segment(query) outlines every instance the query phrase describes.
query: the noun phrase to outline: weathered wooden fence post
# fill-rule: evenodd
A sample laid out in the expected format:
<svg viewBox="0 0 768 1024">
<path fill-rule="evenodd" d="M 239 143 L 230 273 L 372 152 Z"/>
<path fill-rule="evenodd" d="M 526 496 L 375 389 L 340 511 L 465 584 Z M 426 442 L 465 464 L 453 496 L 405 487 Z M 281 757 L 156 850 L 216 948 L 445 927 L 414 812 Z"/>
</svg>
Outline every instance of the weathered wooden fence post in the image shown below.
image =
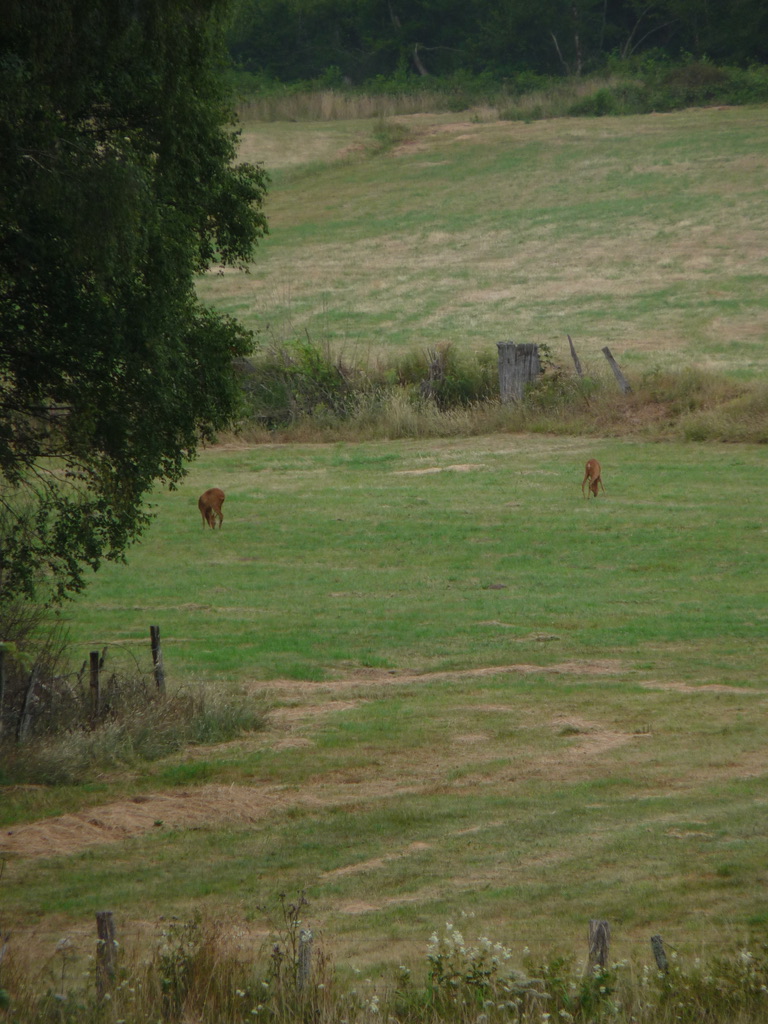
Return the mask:
<svg viewBox="0 0 768 1024">
<path fill-rule="evenodd" d="M 308 929 L 302 929 L 299 936 L 299 942 L 297 972 L 297 987 L 300 993 L 304 992 L 309 982 L 311 974 L 312 951 L 313 935 L 312 931 Z"/>
<path fill-rule="evenodd" d="M 164 696 L 166 691 L 162 652 L 160 641 L 160 631 L 159 626 L 150 626 L 150 632 L 153 662 L 155 679 L 158 691 Z"/>
<path fill-rule="evenodd" d="M 580 378 L 583 377 L 582 367 L 570 335 L 567 335 L 571 354 L 577 374 Z"/>
<path fill-rule="evenodd" d="M 26 691 L 21 715 L 18 724 L 16 735 L 16 739 L 18 743 L 23 743 L 27 737 L 31 723 L 35 692 L 39 677 L 39 667 L 36 663 L 33 667 L 30 674 Z"/>
<path fill-rule="evenodd" d="M 658 968 L 662 973 L 667 974 L 669 969 L 668 962 L 664 948 L 661 935 L 655 935 L 651 937 L 651 945 Z"/>
<path fill-rule="evenodd" d="M 5 690 L 5 648 L 2 642 L 0 642 L 0 737 L 2 737 L 3 729 L 3 719 Z"/>
<path fill-rule="evenodd" d="M 611 353 L 609 348 L 605 346 L 602 351 L 610 365 L 621 390 L 625 394 L 630 393 L 632 388 L 624 377 L 619 367 Z"/>
<path fill-rule="evenodd" d="M 605 920 L 594 919 L 589 921 L 589 944 L 588 967 L 589 972 L 593 974 L 596 967 L 604 968 L 608 960 L 610 937 L 610 929 L 609 922 Z"/>
<path fill-rule="evenodd" d="M 512 342 L 497 342 L 500 397 L 503 403 L 523 401 L 525 386 L 541 374 L 542 370 L 537 344 L 516 344 Z"/>
<path fill-rule="evenodd" d="M 98 998 L 102 999 L 112 987 L 116 976 L 117 958 L 117 944 L 115 938 L 115 928 L 112 911 L 108 911 L 96 912 L 97 931 L 96 980 Z"/>
<path fill-rule="evenodd" d="M 89 656 L 90 666 L 90 686 L 91 708 L 91 718 L 94 722 L 98 717 L 101 706 L 100 679 L 100 657 L 98 651 L 91 651 Z"/>
</svg>

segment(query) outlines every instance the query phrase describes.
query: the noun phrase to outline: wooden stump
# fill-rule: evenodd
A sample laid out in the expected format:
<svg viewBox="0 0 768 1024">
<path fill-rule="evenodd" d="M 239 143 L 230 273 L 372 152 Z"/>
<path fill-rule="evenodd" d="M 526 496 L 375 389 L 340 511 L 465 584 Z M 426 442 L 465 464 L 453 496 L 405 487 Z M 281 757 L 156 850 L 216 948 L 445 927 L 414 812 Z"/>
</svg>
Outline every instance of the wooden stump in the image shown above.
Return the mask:
<svg viewBox="0 0 768 1024">
<path fill-rule="evenodd" d="M 497 343 L 498 353 L 499 383 L 501 402 L 506 403 L 511 401 L 518 402 L 523 401 L 526 385 L 537 378 L 542 371 L 537 344 L 516 344 L 512 342 Z"/>
</svg>

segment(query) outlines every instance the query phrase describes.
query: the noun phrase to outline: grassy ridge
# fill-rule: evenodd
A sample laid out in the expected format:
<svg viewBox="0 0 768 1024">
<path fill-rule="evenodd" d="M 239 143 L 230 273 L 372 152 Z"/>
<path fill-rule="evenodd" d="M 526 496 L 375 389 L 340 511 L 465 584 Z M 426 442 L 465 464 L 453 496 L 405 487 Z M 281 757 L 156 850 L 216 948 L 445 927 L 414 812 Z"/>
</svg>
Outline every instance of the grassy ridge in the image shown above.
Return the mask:
<svg viewBox="0 0 768 1024">
<path fill-rule="evenodd" d="M 704 109 L 639 117 L 555 120 L 530 124 L 475 120 L 455 115 L 414 115 L 393 121 L 407 137 L 383 152 L 370 122 L 245 125 L 243 155 L 264 161 L 274 180 L 267 211 L 273 228 L 249 274 L 210 275 L 199 282 L 200 294 L 262 332 L 262 342 L 309 335 L 348 353 L 375 360 L 378 353 L 451 343 L 461 349 L 494 351 L 497 340 L 547 343 L 562 362 L 569 363 L 566 334 L 571 334 L 586 365 L 601 361 L 600 349 L 607 344 L 628 370 L 692 364 L 747 377 L 765 370 L 766 307 L 761 264 L 768 228 L 764 214 L 765 161 L 762 144 L 767 108 Z"/>
</svg>

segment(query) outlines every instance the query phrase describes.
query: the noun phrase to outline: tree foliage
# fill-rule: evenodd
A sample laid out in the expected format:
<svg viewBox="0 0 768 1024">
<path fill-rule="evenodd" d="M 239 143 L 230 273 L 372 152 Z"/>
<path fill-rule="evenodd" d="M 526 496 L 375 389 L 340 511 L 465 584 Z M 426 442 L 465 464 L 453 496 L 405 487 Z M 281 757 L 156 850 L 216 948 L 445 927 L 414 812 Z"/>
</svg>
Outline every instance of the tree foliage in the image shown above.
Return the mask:
<svg viewBox="0 0 768 1024">
<path fill-rule="evenodd" d="M 57 598 L 83 587 L 85 569 L 119 556 L 149 522 L 143 499 L 157 480 L 173 485 L 183 476 L 183 463 L 235 416 L 239 393 L 232 360 L 248 351 L 251 339 L 237 323 L 200 305 L 194 293 L 194 275 L 216 264 L 244 264 L 267 228 L 262 209 L 267 177 L 261 167 L 235 163 L 237 135 L 221 76 L 226 5 L 220 0 L 142 0 L 133 4 L 102 0 L 6 0 L 0 27 L 0 545 L 0 592 L 3 597 L 46 591 Z"/>
<path fill-rule="evenodd" d="M 768 8 L 763 0 L 597 0 L 427 0 L 238 0 L 238 16 L 229 37 L 232 55 L 247 70 L 283 81 L 315 79 L 333 68 L 355 84 L 404 71 L 415 74 L 449 75 L 460 70 L 475 74 L 488 73 L 501 77 L 532 71 L 541 74 L 577 74 L 599 68 L 610 55 L 627 58 L 651 50 L 676 59 L 683 54 L 739 65 L 768 60 Z"/>
</svg>

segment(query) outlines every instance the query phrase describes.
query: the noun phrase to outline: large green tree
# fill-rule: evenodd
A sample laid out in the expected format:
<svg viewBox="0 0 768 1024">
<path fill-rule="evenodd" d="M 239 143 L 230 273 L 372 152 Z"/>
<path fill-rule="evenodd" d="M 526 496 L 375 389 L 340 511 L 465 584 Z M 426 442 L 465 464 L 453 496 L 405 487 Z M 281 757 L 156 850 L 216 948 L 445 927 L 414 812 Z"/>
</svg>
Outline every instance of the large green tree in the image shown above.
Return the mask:
<svg viewBox="0 0 768 1024">
<path fill-rule="evenodd" d="M 148 524 L 146 496 L 156 482 L 177 483 L 198 446 L 233 421 L 239 399 L 232 361 L 249 350 L 250 338 L 236 322 L 200 305 L 194 290 L 194 276 L 216 264 L 245 264 L 267 227 L 262 210 L 267 178 L 261 167 L 236 163 L 237 133 L 221 77 L 226 0 L 5 0 L 0 26 L 0 599 L 22 594 L 57 598 L 83 587 L 88 568 L 119 557 Z"/>
</svg>

